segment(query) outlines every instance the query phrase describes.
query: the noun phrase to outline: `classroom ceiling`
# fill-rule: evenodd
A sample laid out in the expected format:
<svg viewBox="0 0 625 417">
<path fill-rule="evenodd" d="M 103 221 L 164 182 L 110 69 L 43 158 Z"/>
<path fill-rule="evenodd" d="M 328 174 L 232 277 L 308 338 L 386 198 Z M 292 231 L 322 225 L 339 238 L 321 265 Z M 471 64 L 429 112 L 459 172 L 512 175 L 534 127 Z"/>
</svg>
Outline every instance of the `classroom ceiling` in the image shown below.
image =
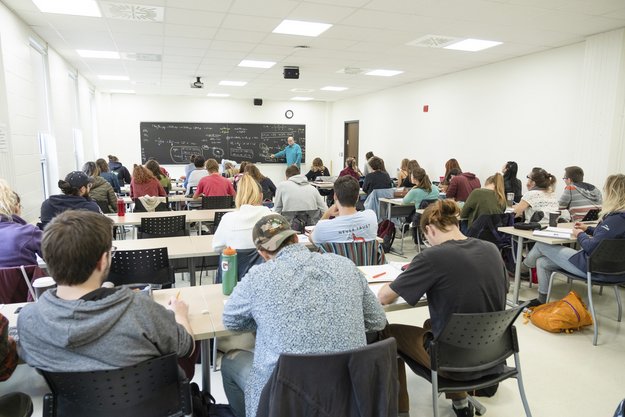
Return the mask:
<svg viewBox="0 0 625 417">
<path fill-rule="evenodd" d="M 139 94 L 178 95 L 205 97 L 208 93 L 229 94 L 231 98 L 277 100 L 289 100 L 295 97 L 309 97 L 319 101 L 334 101 L 377 91 L 583 41 L 586 37 L 625 26 L 625 0 L 132 0 L 128 2 L 97 1 L 103 17 L 84 17 L 40 12 L 31 0 L 0 0 L 17 14 L 43 39 L 101 91 L 132 90 Z M 478 52 L 470 52 L 415 46 L 410 43 L 429 35 L 456 38 L 469 38 L 499 41 L 501 45 Z M 283 19 L 328 23 L 333 26 L 316 38 L 271 33 Z M 123 55 L 120 60 L 84 58 L 76 54 L 79 49 L 115 51 Z M 237 65 L 245 59 L 277 62 L 271 69 L 244 68 Z M 404 72 L 391 78 L 363 74 L 372 69 L 398 70 Z M 283 79 L 283 66 L 299 66 L 300 79 Z M 220 86 L 222 80 L 248 82 L 244 87 Z M 100 80 L 99 75 L 127 76 L 127 81 Z M 203 89 L 189 88 L 196 76 L 202 77 Z M 345 91 L 323 91 L 325 86 L 346 87 Z"/>
</svg>

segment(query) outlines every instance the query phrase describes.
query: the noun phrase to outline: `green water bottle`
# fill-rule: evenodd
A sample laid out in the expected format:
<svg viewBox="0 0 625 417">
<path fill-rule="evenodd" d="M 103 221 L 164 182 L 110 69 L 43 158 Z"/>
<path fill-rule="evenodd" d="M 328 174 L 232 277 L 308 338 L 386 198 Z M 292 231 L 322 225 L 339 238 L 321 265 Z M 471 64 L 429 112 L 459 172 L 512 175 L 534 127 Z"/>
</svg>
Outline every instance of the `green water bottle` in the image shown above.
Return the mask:
<svg viewBox="0 0 625 417">
<path fill-rule="evenodd" d="M 238 275 L 237 254 L 236 250 L 230 247 L 228 247 L 223 250 L 220 267 L 222 271 L 222 291 L 224 295 L 230 295 L 237 284 L 238 279 Z"/>
</svg>

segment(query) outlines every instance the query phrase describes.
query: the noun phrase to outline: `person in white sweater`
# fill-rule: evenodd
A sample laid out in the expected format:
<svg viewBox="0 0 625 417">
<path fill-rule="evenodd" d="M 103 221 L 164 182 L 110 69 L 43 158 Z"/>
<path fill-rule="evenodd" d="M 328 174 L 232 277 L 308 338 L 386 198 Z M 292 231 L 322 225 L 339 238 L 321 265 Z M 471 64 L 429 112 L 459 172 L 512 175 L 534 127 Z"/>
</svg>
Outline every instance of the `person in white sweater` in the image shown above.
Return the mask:
<svg viewBox="0 0 625 417">
<path fill-rule="evenodd" d="M 213 239 L 213 249 L 220 250 L 228 246 L 237 249 L 251 249 L 256 247 L 252 239 L 252 228 L 262 217 L 272 213 L 270 209 L 262 205 L 263 197 L 262 189 L 256 180 L 255 181 L 248 173 L 244 174 L 239 182 L 235 203 L 238 210 L 227 213 L 223 216 L 218 226 Z"/>
<path fill-rule="evenodd" d="M 286 181 L 281 182 L 277 187 L 276 194 L 274 200 L 274 211 L 278 213 L 288 212 L 309 211 L 319 210 L 319 216 L 328 209 L 325 201 L 316 188 L 309 183 L 305 175 L 300 174 L 300 170 L 295 166 L 289 166 L 286 170 Z"/>
</svg>

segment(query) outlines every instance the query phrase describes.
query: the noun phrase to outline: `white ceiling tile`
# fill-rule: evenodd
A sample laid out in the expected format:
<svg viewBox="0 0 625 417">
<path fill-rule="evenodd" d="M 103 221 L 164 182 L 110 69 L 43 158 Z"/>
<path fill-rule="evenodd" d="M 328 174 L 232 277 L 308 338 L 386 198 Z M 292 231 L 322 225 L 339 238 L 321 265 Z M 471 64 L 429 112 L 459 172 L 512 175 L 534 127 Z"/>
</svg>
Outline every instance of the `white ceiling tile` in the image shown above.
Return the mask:
<svg viewBox="0 0 625 417">
<path fill-rule="evenodd" d="M 165 24 L 165 36 L 192 38 L 205 39 L 210 39 L 214 37 L 217 32 L 217 28 L 212 28 L 200 26 L 189 26 L 183 25 Z"/>
<path fill-rule="evenodd" d="M 288 14 L 288 18 L 292 20 L 310 21 L 315 22 L 335 24 L 353 13 L 356 9 L 348 7 L 341 7 L 330 5 L 323 5 L 307 3 L 302 3 Z"/>
<path fill-rule="evenodd" d="M 248 30 L 237 30 L 222 28 L 220 28 L 216 33 L 214 37 L 215 40 L 227 41 L 231 41 L 250 42 L 258 44 L 267 36 L 267 32 L 254 31 Z"/>
<path fill-rule="evenodd" d="M 281 22 L 281 18 L 275 18 L 255 16 L 240 15 L 234 14 L 227 15 L 222 24 L 222 28 L 249 31 L 253 31 L 266 33 L 270 33 Z"/>
<path fill-rule="evenodd" d="M 226 14 L 223 13 L 199 11 L 195 10 L 181 9 L 169 7 L 165 11 L 165 23 L 170 24 L 176 24 L 207 27 L 218 27 L 221 23 Z"/>
<path fill-rule="evenodd" d="M 168 7 L 174 7 L 182 9 L 200 10 L 204 11 L 221 12 L 227 12 L 232 5 L 234 1 L 232 0 L 167 0 L 166 2 Z"/>
<path fill-rule="evenodd" d="M 229 13 L 252 16 L 257 16 L 272 17 L 281 19 L 288 15 L 294 8 L 298 6 L 299 2 L 292 0 L 273 0 L 269 1 L 247 0 L 235 0 L 229 12 Z"/>
<path fill-rule="evenodd" d="M 203 57 L 206 51 L 206 48 L 183 48 L 177 47 L 165 46 L 163 49 L 163 55 L 185 55 L 195 57 Z"/>
<path fill-rule="evenodd" d="M 170 37 L 172 36 L 164 38 L 164 42 L 165 46 L 171 47 L 192 48 L 206 48 L 211 44 L 211 40 L 205 39 L 190 38 L 178 37 Z"/>
<path fill-rule="evenodd" d="M 147 22 L 138 22 L 116 19 L 101 19 L 106 22 L 108 29 L 115 34 L 139 34 L 149 36 L 163 36 L 165 26 L 163 23 Z"/>
</svg>

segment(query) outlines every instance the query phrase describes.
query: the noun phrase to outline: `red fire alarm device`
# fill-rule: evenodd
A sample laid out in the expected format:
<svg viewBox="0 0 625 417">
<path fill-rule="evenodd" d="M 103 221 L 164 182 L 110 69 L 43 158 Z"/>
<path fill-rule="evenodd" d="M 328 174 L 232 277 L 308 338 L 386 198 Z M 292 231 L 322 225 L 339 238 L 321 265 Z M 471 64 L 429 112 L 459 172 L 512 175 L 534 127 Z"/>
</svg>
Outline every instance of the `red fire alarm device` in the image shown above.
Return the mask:
<svg viewBox="0 0 625 417">
<path fill-rule="evenodd" d="M 429 111 L 429 105 L 424 105 L 423 108 L 423 112 L 426 113 Z"/>
</svg>

